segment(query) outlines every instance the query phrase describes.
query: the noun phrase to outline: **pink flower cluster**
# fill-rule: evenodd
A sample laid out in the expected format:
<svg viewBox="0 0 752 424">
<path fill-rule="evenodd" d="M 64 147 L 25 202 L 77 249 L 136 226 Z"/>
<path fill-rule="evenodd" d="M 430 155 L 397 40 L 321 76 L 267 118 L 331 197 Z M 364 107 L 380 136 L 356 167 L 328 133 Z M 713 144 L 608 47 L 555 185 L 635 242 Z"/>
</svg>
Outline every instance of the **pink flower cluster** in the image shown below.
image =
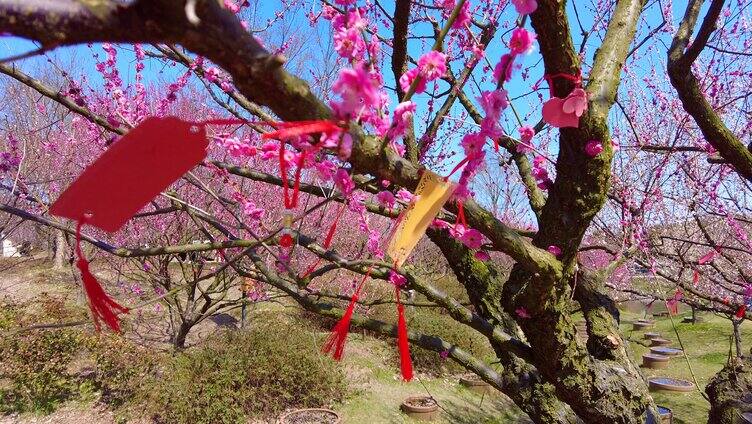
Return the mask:
<svg viewBox="0 0 752 424">
<path fill-rule="evenodd" d="M 437 79 L 446 74 L 446 54 L 436 51 L 430 51 L 422 56 L 419 60 L 417 68 L 413 68 L 401 76 L 399 80 L 400 86 L 405 93 L 417 78 L 415 92 L 420 93 L 424 92 L 426 88 L 426 83 Z"/>
<path fill-rule="evenodd" d="M 600 154 L 603 150 L 603 146 L 601 142 L 597 140 L 589 140 L 585 147 L 585 151 L 587 155 L 591 157 L 595 157 Z"/>
<path fill-rule="evenodd" d="M 511 79 L 513 70 L 520 67 L 514 63 L 516 59 L 520 54 L 525 54 L 531 51 L 536 37 L 536 35 L 518 26 L 513 32 L 509 42 L 510 52 L 501 56 L 500 60 L 495 67 L 493 73 L 494 78 L 497 83 L 502 82 L 506 82 Z"/>
<path fill-rule="evenodd" d="M 532 175 L 536 180 L 538 187 L 544 190 L 548 190 L 554 182 L 550 178 L 548 172 L 544 166 L 546 159 L 542 156 L 535 156 L 533 160 L 533 166 Z"/>
<path fill-rule="evenodd" d="M 511 0 L 517 12 L 522 15 L 526 15 L 534 12 L 537 8 L 537 0 Z"/>
<path fill-rule="evenodd" d="M 471 3 L 470 1 L 465 1 L 462 6 L 456 19 L 452 24 L 452 28 L 458 30 L 464 29 L 471 21 L 470 9 Z M 447 20 L 456 6 L 456 0 L 438 0 L 433 3 L 442 8 L 442 17 Z"/>
<path fill-rule="evenodd" d="M 474 250 L 478 249 L 483 245 L 484 241 L 484 236 L 477 229 L 468 228 L 461 224 L 455 224 L 450 230 L 450 234 L 470 249 Z"/>
<path fill-rule="evenodd" d="M 221 146 L 232 156 L 237 158 L 244 157 L 251 157 L 256 155 L 257 151 L 256 146 L 252 145 L 249 137 L 244 138 L 242 141 L 236 137 L 231 137 L 226 134 L 219 134 L 217 138 Z"/>
<path fill-rule="evenodd" d="M 516 147 L 517 152 L 524 154 L 532 152 L 534 149 L 532 142 L 532 140 L 535 135 L 535 131 L 533 127 L 527 126 L 523 126 L 518 129 L 520 135 L 520 139 L 521 143 L 517 144 Z"/>
</svg>

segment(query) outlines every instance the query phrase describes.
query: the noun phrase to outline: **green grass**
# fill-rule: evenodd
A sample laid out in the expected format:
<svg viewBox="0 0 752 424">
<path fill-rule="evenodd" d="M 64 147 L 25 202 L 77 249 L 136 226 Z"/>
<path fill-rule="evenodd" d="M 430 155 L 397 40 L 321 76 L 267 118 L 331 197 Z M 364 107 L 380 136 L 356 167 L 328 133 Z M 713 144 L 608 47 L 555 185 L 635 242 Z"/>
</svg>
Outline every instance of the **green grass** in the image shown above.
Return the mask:
<svg viewBox="0 0 752 424">
<path fill-rule="evenodd" d="M 686 354 L 699 386 L 703 391 L 708 382 L 723 366 L 727 361 L 732 330 L 730 321 L 713 315 L 702 315 L 703 321 L 696 324 L 681 323 L 681 315 L 674 318 L 675 325 L 685 349 Z M 697 390 L 688 393 L 652 392 L 653 396 L 658 404 L 672 409 L 675 423 L 695 424 L 706 421 L 710 405 Z M 644 353 L 649 352 L 649 348 L 638 343 L 645 343 L 642 331 L 633 331 L 631 321 L 643 316 L 624 312 L 622 316 L 621 328 L 625 338 L 630 340 L 629 349 L 636 364 L 640 364 Z M 684 357 L 681 355 L 671 359 L 668 368 L 658 370 L 642 368 L 645 377 L 662 376 L 693 381 L 692 374 Z M 656 325 L 647 331 L 660 333 L 662 337 L 673 341 L 672 347 L 680 348 L 670 318 L 656 318 Z M 742 326 L 742 342 L 748 342 L 752 337 L 752 324 L 745 322 Z M 749 343 L 744 344 L 748 349 Z"/>
<path fill-rule="evenodd" d="M 399 412 L 399 406 L 402 400 L 409 395 L 431 393 L 445 410 L 437 423 L 508 423 L 529 422 L 522 412 L 505 397 L 499 394 L 482 396 L 459 385 L 456 377 L 434 378 L 422 378 L 407 384 L 400 380 L 398 367 L 391 352 L 394 347 L 382 341 L 351 333 L 343 365 L 347 369 L 349 383 L 353 391 L 347 400 L 336 408 L 347 422 L 417 423 Z M 703 315 L 704 321 L 697 324 L 681 324 L 681 317 L 674 319 L 693 371 L 702 390 L 708 382 L 725 364 L 728 356 L 731 325 L 728 320 L 711 315 Z M 657 404 L 673 409 L 675 424 L 694 424 L 707 421 L 709 404 L 697 390 L 689 393 L 652 392 Z M 629 343 L 628 347 L 636 364 L 641 363 L 642 354 L 649 352 L 649 348 L 643 345 L 643 331 L 633 331 L 631 321 L 643 316 L 623 311 L 621 331 Z M 693 380 L 683 355 L 672 359 L 667 369 L 656 370 L 641 368 L 646 378 L 660 376 Z M 672 347 L 680 346 L 668 317 L 656 318 L 656 325 L 648 331 L 658 332 L 665 338 L 673 341 Z M 752 340 L 752 324 L 747 322 L 742 327 L 742 341 Z"/>
<path fill-rule="evenodd" d="M 470 391 L 459 385 L 457 377 L 429 378 L 419 375 L 410 383 L 403 382 L 399 376 L 398 364 L 390 362 L 392 346 L 381 341 L 359 335 L 351 334 L 343 364 L 346 369 L 352 394 L 344 403 L 336 408 L 346 422 L 401 423 L 418 423 L 400 412 L 399 406 L 407 396 L 431 394 L 442 408 L 440 418 L 433 422 L 442 423 L 475 424 L 475 423 L 498 424 L 529 422 L 525 416 L 510 400 L 498 393 L 483 395 Z"/>
</svg>

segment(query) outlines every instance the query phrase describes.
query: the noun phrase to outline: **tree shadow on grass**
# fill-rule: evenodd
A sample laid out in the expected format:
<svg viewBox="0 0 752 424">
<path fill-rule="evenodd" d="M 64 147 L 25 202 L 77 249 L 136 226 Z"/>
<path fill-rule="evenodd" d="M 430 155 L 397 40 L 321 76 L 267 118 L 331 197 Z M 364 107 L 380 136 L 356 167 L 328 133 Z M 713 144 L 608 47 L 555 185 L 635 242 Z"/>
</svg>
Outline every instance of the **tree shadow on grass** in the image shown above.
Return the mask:
<svg viewBox="0 0 752 424">
<path fill-rule="evenodd" d="M 483 395 L 472 393 L 466 390 L 461 390 L 464 392 L 460 400 L 439 401 L 442 409 L 442 418 L 448 422 L 459 424 L 508 424 L 515 423 L 525 424 L 533 422 L 522 411 L 507 398 L 496 393 Z"/>
</svg>

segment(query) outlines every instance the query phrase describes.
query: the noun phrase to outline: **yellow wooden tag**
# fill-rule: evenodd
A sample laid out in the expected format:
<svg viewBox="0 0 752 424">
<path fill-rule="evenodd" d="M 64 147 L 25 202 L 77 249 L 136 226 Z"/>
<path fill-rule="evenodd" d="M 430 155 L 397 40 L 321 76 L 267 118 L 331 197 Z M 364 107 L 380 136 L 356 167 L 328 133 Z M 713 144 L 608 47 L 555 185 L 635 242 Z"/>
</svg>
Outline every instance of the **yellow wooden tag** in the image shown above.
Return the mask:
<svg viewBox="0 0 752 424">
<path fill-rule="evenodd" d="M 401 266 L 410 254 L 433 220 L 457 186 L 435 173 L 425 170 L 422 175 L 414 194 L 418 198 L 409 205 L 388 245 L 387 254 L 394 260 L 396 268 Z"/>
</svg>

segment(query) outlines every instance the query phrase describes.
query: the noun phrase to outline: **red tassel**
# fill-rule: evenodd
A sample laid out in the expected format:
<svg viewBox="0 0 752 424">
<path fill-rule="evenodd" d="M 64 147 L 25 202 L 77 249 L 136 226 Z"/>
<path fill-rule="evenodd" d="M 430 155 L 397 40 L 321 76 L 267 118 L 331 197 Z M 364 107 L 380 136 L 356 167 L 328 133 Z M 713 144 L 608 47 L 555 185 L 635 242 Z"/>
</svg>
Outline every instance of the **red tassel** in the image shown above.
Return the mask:
<svg viewBox="0 0 752 424">
<path fill-rule="evenodd" d="M 396 293 L 398 316 L 398 345 L 400 356 L 402 378 L 406 381 L 411 381 L 413 377 L 413 370 L 409 347 L 406 323 L 404 315 L 404 307 L 400 300 L 399 288 L 395 288 Z"/>
<path fill-rule="evenodd" d="M 346 203 L 343 203 L 333 222 L 330 227 L 326 236 L 321 246 L 326 249 L 329 249 L 335 233 L 336 232 L 337 224 L 346 206 Z M 316 267 L 320 263 L 322 259 L 318 258 L 314 264 L 312 264 L 300 278 L 304 278 L 314 271 Z"/>
<path fill-rule="evenodd" d="M 738 309 L 735 315 L 736 317 L 740 319 L 745 317 L 746 309 L 746 305 L 741 305 Z"/>
<path fill-rule="evenodd" d="M 115 332 L 119 333 L 120 329 L 118 313 L 128 313 L 129 309 L 120 305 L 108 296 L 89 269 L 89 264 L 83 254 L 81 247 L 81 228 L 85 220 L 81 219 L 78 223 L 76 233 L 76 253 L 78 257 L 76 264 L 80 271 L 85 291 L 87 296 L 95 327 L 97 331 L 101 331 L 100 320 L 104 322 L 107 326 Z"/>
<path fill-rule="evenodd" d="M 464 206 L 462 201 L 458 201 L 457 203 L 458 211 L 456 218 L 456 224 L 460 224 L 464 226 L 466 228 L 468 227 L 464 211 Z"/>
<path fill-rule="evenodd" d="M 354 312 L 354 307 L 357 302 L 359 294 L 365 282 L 370 275 L 373 267 L 370 267 L 352 296 L 350 303 L 345 313 L 333 329 L 328 339 L 322 347 L 322 352 L 326 354 L 333 352 L 332 355 L 334 359 L 338 361 L 341 360 L 344 352 L 344 348 L 349 331 L 351 318 Z"/>
<path fill-rule="evenodd" d="M 285 144 L 284 142 L 280 144 L 279 159 L 279 163 L 281 176 L 283 184 L 283 190 L 284 204 L 286 209 L 290 209 L 296 207 L 298 202 L 300 182 L 301 173 L 304 165 L 307 153 L 303 150 L 300 154 L 297 163 L 297 168 L 294 175 L 293 192 L 291 198 L 288 192 L 289 188 L 289 184 L 287 176 L 287 171 L 286 162 L 284 158 L 285 152 Z"/>
<path fill-rule="evenodd" d="M 463 166 L 469 161 L 469 157 L 465 157 L 458 163 L 444 179 L 446 181 L 454 174 Z"/>
<path fill-rule="evenodd" d="M 695 269 L 693 273 L 693 285 L 696 286 L 699 281 L 699 271 Z"/>
<path fill-rule="evenodd" d="M 344 348 L 350 328 L 350 323 L 354 310 L 355 305 L 358 299 L 358 291 L 356 291 L 352 297 L 349 305 L 345 313 L 339 322 L 334 327 L 327 341 L 322 348 L 322 352 L 326 354 L 332 353 L 332 357 L 337 361 L 341 360 L 344 352 Z"/>
</svg>

